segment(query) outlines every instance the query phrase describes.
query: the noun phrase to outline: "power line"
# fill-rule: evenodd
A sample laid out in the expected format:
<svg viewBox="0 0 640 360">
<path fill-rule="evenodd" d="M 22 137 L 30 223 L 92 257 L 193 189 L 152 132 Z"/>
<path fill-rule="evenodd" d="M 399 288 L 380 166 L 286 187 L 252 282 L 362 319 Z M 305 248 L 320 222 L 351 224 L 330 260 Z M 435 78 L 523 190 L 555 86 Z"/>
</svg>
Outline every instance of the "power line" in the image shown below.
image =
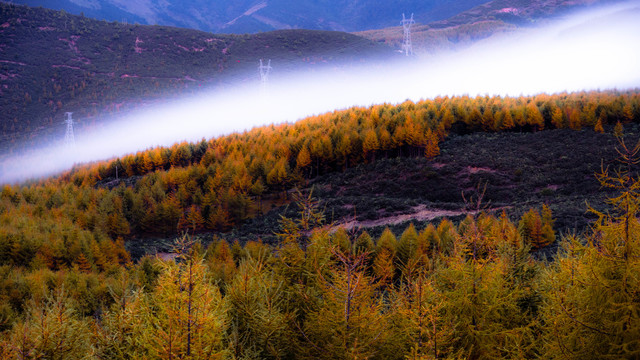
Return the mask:
<svg viewBox="0 0 640 360">
<path fill-rule="evenodd" d="M 410 31 L 411 27 L 415 22 L 413 18 L 413 12 L 410 19 L 406 19 L 403 12 L 403 19 L 401 22 L 404 32 L 402 48 L 406 56 L 413 55 L 412 45 L 411 40 L 411 35 Z"/>
</svg>

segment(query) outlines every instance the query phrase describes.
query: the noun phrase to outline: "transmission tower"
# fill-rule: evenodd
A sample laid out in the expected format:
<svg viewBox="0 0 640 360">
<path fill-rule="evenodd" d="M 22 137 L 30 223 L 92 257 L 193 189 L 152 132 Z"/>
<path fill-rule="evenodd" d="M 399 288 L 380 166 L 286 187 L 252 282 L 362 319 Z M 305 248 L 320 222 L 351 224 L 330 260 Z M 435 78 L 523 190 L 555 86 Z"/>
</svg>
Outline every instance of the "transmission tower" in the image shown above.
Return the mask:
<svg viewBox="0 0 640 360">
<path fill-rule="evenodd" d="M 410 31 L 411 27 L 415 22 L 413 18 L 413 12 L 410 19 L 406 19 L 403 12 L 403 19 L 401 22 L 404 32 L 403 40 L 402 49 L 406 56 L 413 55 L 412 45 L 411 40 L 411 35 Z"/>
<path fill-rule="evenodd" d="M 260 59 L 259 71 L 261 80 L 262 92 L 266 92 L 267 83 L 268 79 L 269 73 L 272 68 L 270 65 L 270 58 L 268 61 L 267 65 L 264 65 L 262 59 Z"/>
<path fill-rule="evenodd" d="M 65 113 L 67 117 L 65 121 L 67 125 L 65 137 L 65 145 L 67 148 L 71 148 L 75 147 L 75 142 L 73 126 L 72 112 L 67 112 Z"/>
</svg>

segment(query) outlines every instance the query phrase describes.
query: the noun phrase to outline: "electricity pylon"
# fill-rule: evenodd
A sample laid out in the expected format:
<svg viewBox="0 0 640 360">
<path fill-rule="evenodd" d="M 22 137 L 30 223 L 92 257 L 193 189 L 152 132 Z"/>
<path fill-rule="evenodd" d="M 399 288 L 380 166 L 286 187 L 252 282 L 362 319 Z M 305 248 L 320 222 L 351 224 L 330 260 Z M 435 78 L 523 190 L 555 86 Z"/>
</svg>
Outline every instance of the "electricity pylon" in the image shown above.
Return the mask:
<svg viewBox="0 0 640 360">
<path fill-rule="evenodd" d="M 411 27 L 415 22 L 413 18 L 413 12 L 410 19 L 406 19 L 403 12 L 403 19 L 401 22 L 404 32 L 403 40 L 402 49 L 406 56 L 413 55 L 412 45 L 411 40 L 411 35 L 410 31 Z"/>
<path fill-rule="evenodd" d="M 262 59 L 260 59 L 259 64 L 259 70 L 261 81 L 261 89 L 264 95 L 264 93 L 266 93 L 267 84 L 269 73 L 272 68 L 270 65 L 270 58 L 268 61 L 267 65 L 264 65 Z"/>
<path fill-rule="evenodd" d="M 65 137 L 65 147 L 70 148 L 76 147 L 75 146 L 75 142 L 73 126 L 72 112 L 67 112 L 65 113 L 67 117 L 65 121 L 67 125 Z"/>
</svg>

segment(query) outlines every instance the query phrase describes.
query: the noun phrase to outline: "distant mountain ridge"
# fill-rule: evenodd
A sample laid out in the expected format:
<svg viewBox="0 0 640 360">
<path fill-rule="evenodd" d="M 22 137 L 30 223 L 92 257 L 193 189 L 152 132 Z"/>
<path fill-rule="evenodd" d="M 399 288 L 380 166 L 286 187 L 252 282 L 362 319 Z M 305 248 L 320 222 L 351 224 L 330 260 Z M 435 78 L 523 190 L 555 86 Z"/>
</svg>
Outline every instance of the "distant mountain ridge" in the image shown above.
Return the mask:
<svg viewBox="0 0 640 360">
<path fill-rule="evenodd" d="M 220 0 L 209 1 L 203 0 L 126 1 L 122 0 L 15 0 L 11 2 L 32 6 L 41 6 L 57 10 L 63 10 L 76 15 L 82 14 L 92 18 L 132 23 L 165 25 L 189 28 L 218 33 L 252 33 L 282 29 L 307 29 L 345 31 L 350 32 L 389 27 L 398 24 L 403 13 L 414 13 L 416 21 L 423 24 L 446 19 L 486 2 L 486 0 L 408 0 L 388 1 L 380 0 L 368 1 L 346 0 L 236 0 L 232 1 Z"/>
<path fill-rule="evenodd" d="M 58 11 L 0 3 L 0 154 L 13 148 L 23 140 L 39 142 L 45 137 L 61 139 L 64 134 L 62 123 L 65 112 L 72 110 L 80 128 L 100 125 L 99 116 L 110 116 L 122 111 L 165 99 L 173 95 L 185 95 L 200 91 L 203 87 L 222 86 L 237 82 L 255 82 L 259 87 L 258 62 L 260 58 L 271 59 L 275 77 L 295 68 L 312 71 L 321 67 L 366 62 L 373 58 L 393 56 L 392 49 L 348 33 L 310 30 L 283 30 L 252 35 L 217 35 L 195 30 L 170 27 L 109 23 Z"/>
<path fill-rule="evenodd" d="M 421 52 L 433 52 L 445 49 L 454 49 L 497 34 L 513 31 L 518 28 L 531 26 L 565 14 L 569 12 L 603 4 L 621 2 L 620 0 L 493 0 L 461 12 L 447 19 L 426 23 L 417 23 L 412 28 L 412 39 L 414 48 Z M 357 35 L 398 48 L 403 40 L 403 32 L 402 27 L 398 25 L 392 27 L 356 32 Z"/>
<path fill-rule="evenodd" d="M 196 92 L 202 86 L 220 85 L 232 80 L 257 81 L 257 59 L 272 58 L 277 72 L 296 67 L 316 68 L 328 63 L 371 61 L 370 56 L 390 56 L 393 48 L 398 49 L 402 39 L 402 28 L 398 26 L 352 34 L 341 32 L 298 30 L 283 30 L 252 35 L 219 35 L 188 29 L 98 21 L 85 16 L 70 15 L 68 11 L 59 11 L 8 4 L 0 1 L 0 154 L 15 147 L 20 140 L 40 141 L 43 135 L 61 138 L 65 130 L 60 124 L 65 111 L 75 111 L 81 126 L 94 126 L 97 115 L 109 116 L 120 111 L 165 98 L 170 95 Z M 534 23 L 576 8 L 613 1 L 601 0 L 495 0 L 465 10 L 450 18 L 425 25 L 419 24 L 422 13 L 415 13 L 417 23 L 411 31 L 416 51 L 433 51 L 469 44 L 477 40 Z M 160 16 L 158 12 L 147 11 L 155 2 L 151 0 L 126 3 L 122 0 L 56 0 L 46 4 L 73 4 L 76 8 L 121 11 L 121 6 L 151 18 Z M 234 26 L 263 15 L 267 8 L 276 8 L 277 0 L 267 2 L 238 0 L 227 11 L 247 5 L 246 10 L 225 23 Z M 432 1 L 430 6 L 471 6 L 472 2 Z M 204 7 L 200 13 L 194 12 L 185 18 L 213 22 Z M 179 13 L 184 13 L 197 4 L 205 4 L 200 0 L 187 0 Z M 302 13 L 307 2 L 291 3 L 288 11 Z M 333 13 L 342 8 L 345 16 L 356 10 L 346 8 L 350 1 L 343 0 Z M 386 14 L 395 16 L 395 10 L 412 1 L 395 3 Z M 327 0 L 315 5 L 319 7 L 338 3 Z M 329 25 L 330 16 L 322 20 Z"/>
<path fill-rule="evenodd" d="M 544 19 L 562 14 L 574 9 L 607 2 L 619 2 L 620 0 L 497 0 L 490 1 L 480 0 L 402 0 L 391 2 L 386 1 L 328 0 L 315 1 L 311 0 L 236 0 L 232 1 L 216 0 L 151 0 L 135 1 L 113 0 L 13 0 L 12 2 L 33 6 L 40 6 L 103 20 L 135 24 L 154 24 L 188 28 L 217 33 L 255 33 L 283 29 L 308 29 L 353 32 L 361 36 L 399 48 L 402 40 L 402 30 L 399 25 L 403 12 L 407 16 L 414 14 L 413 40 L 416 46 L 429 51 L 455 47 L 523 26 L 528 26 Z"/>
</svg>

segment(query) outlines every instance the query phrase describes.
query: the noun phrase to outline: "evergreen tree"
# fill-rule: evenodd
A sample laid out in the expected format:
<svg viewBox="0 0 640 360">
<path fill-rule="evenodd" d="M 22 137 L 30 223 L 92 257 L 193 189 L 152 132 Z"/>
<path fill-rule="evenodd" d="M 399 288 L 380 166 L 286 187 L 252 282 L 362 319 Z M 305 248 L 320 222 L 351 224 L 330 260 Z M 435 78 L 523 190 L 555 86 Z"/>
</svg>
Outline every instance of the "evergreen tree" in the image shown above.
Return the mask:
<svg viewBox="0 0 640 360">
<path fill-rule="evenodd" d="M 510 285 L 508 268 L 502 258 L 495 253 L 489 253 L 482 257 L 471 249 L 475 241 L 470 239 L 464 240 L 465 236 L 473 236 L 474 232 L 466 231 L 452 256 L 447 259 L 446 266 L 436 273 L 437 283 L 445 301 L 443 305 L 444 323 L 453 327 L 452 331 L 455 336 L 447 346 L 454 351 L 449 356 L 462 356 L 471 359 L 512 358 L 525 358 L 528 353 L 532 332 L 529 323 L 523 319 L 524 312 L 517 302 L 521 297 L 521 289 Z"/>
<path fill-rule="evenodd" d="M 424 154 L 427 159 L 432 159 L 437 156 L 440 152 L 440 147 L 439 149 L 437 134 L 428 129 L 425 135 L 425 141 Z"/>
<path fill-rule="evenodd" d="M 293 329 L 293 313 L 287 310 L 288 295 L 284 280 L 276 273 L 267 268 L 260 259 L 248 259 L 242 262 L 234 279 L 228 286 L 225 298 L 227 309 L 229 349 L 236 358 L 273 359 L 290 358 L 296 345 Z"/>
<path fill-rule="evenodd" d="M 91 333 L 88 323 L 78 317 L 64 289 L 60 289 L 57 293 L 48 294 L 42 303 L 32 300 L 28 307 L 26 320 L 15 325 L 10 334 L 10 345 L 12 352 L 11 357 L 18 359 L 50 359 L 54 360 L 81 359 L 89 358 L 94 355 L 94 350 L 91 345 L 90 337 Z"/>
<path fill-rule="evenodd" d="M 223 353 L 222 336 L 226 326 L 223 301 L 217 286 L 211 284 L 207 278 L 206 268 L 200 255 L 192 251 L 193 244 L 185 235 L 176 245 L 177 261 L 165 261 L 153 295 L 150 299 L 145 310 L 145 333 L 143 334 L 145 350 L 151 358 L 166 359 L 184 358 L 211 359 L 218 357 Z"/>
<path fill-rule="evenodd" d="M 549 245 L 555 241 L 555 232 L 553 229 L 553 221 L 551 211 L 546 205 L 543 205 L 542 216 L 540 214 L 537 210 L 531 209 L 523 215 L 518 225 L 518 229 L 526 244 L 533 249 L 539 249 Z"/>
<path fill-rule="evenodd" d="M 379 355 L 380 347 L 386 340 L 388 333 L 387 318 L 383 310 L 383 302 L 376 295 L 377 286 L 373 279 L 365 274 L 364 266 L 367 254 L 356 255 L 352 253 L 346 254 L 342 253 L 333 247 L 331 251 L 337 262 L 332 265 L 328 274 L 322 277 L 322 301 L 317 309 L 310 311 L 301 333 L 306 342 L 305 347 L 306 357 L 316 359 L 342 359 L 373 358 Z"/>
<path fill-rule="evenodd" d="M 595 358 L 601 359 L 640 358 L 640 303 L 637 298 L 640 293 L 640 223 L 637 217 L 640 201 L 640 180 L 634 170 L 639 161 L 640 142 L 630 149 L 621 137 L 619 149 L 621 167 L 611 172 L 606 167 L 597 177 L 602 186 L 617 190 L 619 195 L 608 200 L 614 209 L 611 214 L 594 211 L 599 218 L 585 244 L 572 237 L 566 242 L 562 252 L 548 273 L 549 299 L 544 309 L 547 321 L 545 337 L 545 356 L 574 359 Z"/>
<path fill-rule="evenodd" d="M 368 232 L 364 231 L 358 236 L 354 245 L 354 252 L 357 254 L 365 253 L 366 252 L 370 253 L 373 252 L 374 248 L 374 244 L 372 239 Z"/>
<path fill-rule="evenodd" d="M 123 271 L 118 282 L 110 290 L 114 304 L 104 314 L 101 320 L 96 326 L 95 335 L 99 358 L 118 359 L 129 359 L 142 358 L 149 355 L 144 345 L 147 340 L 144 336 L 146 324 L 144 320 L 146 315 L 144 312 L 148 310 L 144 303 L 144 296 L 142 291 L 135 289 L 130 282 L 127 274 Z"/>
<path fill-rule="evenodd" d="M 373 269 L 375 276 L 379 278 L 382 283 L 386 283 L 390 282 L 394 279 L 396 266 L 394 265 L 397 248 L 397 241 L 395 236 L 388 227 L 385 229 L 378 240 L 376 245 L 376 249 L 374 254 Z"/>
<path fill-rule="evenodd" d="M 410 263 L 414 262 L 417 250 L 418 244 L 418 234 L 412 222 L 404 231 L 401 236 L 397 244 L 397 254 L 396 256 L 398 264 L 401 269 L 409 271 L 413 267 Z"/>
<path fill-rule="evenodd" d="M 399 343 L 402 347 L 399 351 L 405 354 L 404 359 L 431 359 L 452 358 L 462 353 L 452 348 L 454 336 L 452 323 L 446 321 L 444 312 L 446 300 L 432 278 L 423 271 L 417 271 L 411 279 L 407 279 L 398 290 L 394 292 L 391 298 L 393 311 L 391 315 L 394 325 L 394 332 L 393 341 Z"/>
</svg>

